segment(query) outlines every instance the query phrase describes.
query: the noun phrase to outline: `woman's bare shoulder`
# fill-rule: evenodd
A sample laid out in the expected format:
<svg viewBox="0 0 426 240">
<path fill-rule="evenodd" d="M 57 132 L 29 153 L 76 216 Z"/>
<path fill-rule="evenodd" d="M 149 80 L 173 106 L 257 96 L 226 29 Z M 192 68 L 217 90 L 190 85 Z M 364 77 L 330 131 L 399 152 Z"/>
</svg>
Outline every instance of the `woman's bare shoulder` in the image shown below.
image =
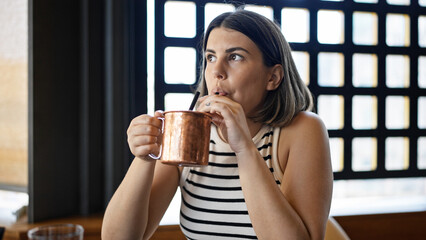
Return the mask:
<svg viewBox="0 0 426 240">
<path fill-rule="evenodd" d="M 299 148 L 303 147 L 306 151 L 306 143 L 314 141 L 319 141 L 323 142 L 327 141 L 328 135 L 327 131 L 322 121 L 318 115 L 314 113 L 304 111 L 297 114 L 290 124 L 286 126 L 281 128 L 279 138 L 278 157 L 281 169 L 284 171 L 286 168 L 291 149 Z"/>
<path fill-rule="evenodd" d="M 303 111 L 299 113 L 298 113 L 291 122 L 288 126 L 282 128 L 282 133 L 284 133 L 287 135 L 300 135 L 306 133 L 304 134 L 320 133 L 324 134 L 326 131 L 325 125 L 324 124 L 320 117 L 316 114 L 312 112 Z"/>
</svg>

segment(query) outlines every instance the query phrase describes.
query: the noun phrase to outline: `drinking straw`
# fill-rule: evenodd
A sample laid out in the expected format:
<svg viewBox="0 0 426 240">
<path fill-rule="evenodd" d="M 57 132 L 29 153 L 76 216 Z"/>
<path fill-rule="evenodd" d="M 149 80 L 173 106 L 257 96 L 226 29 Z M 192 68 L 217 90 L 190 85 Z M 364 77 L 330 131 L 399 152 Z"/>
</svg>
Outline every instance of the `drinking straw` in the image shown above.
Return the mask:
<svg viewBox="0 0 426 240">
<path fill-rule="evenodd" d="M 195 94 L 189 109 L 191 112 L 195 106 L 195 105 L 200 94 L 200 93 L 198 90 Z"/>
</svg>

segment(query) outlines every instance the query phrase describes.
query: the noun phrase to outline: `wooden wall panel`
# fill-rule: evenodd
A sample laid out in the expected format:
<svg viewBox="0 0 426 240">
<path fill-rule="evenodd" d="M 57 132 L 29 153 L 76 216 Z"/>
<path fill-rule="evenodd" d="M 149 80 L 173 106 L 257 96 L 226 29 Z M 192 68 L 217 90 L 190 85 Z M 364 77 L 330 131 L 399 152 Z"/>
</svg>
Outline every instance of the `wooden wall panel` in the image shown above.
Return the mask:
<svg viewBox="0 0 426 240">
<path fill-rule="evenodd" d="M 363 239 L 385 239 L 389 240 L 398 239 L 408 239 L 412 240 L 419 239 L 426 239 L 426 212 L 401 213 L 379 214 L 370 215 L 348 216 L 340 216 L 335 218 L 352 240 Z"/>
</svg>

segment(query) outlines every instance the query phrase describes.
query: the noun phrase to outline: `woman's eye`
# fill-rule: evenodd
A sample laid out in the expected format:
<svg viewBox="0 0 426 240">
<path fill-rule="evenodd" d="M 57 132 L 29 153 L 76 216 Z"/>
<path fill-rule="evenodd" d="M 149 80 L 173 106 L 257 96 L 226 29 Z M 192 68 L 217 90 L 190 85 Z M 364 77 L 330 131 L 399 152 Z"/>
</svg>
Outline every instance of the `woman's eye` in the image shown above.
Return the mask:
<svg viewBox="0 0 426 240">
<path fill-rule="evenodd" d="M 206 58 L 208 62 L 214 62 L 216 59 L 217 58 L 213 55 L 207 55 Z"/>
<path fill-rule="evenodd" d="M 243 57 L 237 54 L 231 54 L 230 56 L 230 60 L 237 61 L 239 61 L 243 59 Z"/>
</svg>

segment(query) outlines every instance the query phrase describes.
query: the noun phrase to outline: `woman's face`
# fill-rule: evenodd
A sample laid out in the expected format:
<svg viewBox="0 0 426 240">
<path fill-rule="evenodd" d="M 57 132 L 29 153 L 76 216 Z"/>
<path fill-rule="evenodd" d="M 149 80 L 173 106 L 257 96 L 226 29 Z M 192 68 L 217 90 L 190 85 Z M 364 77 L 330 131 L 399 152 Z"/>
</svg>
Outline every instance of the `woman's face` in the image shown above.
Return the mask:
<svg viewBox="0 0 426 240">
<path fill-rule="evenodd" d="M 246 116 L 253 116 L 257 110 L 261 107 L 268 89 L 268 81 L 271 77 L 271 68 L 264 65 L 262 53 L 255 43 L 245 35 L 237 31 L 226 28 L 220 27 L 212 30 L 209 36 L 205 52 L 206 63 L 205 74 L 205 78 L 209 95 L 217 94 L 228 97 L 233 100 L 241 104 L 245 112 Z"/>
</svg>

